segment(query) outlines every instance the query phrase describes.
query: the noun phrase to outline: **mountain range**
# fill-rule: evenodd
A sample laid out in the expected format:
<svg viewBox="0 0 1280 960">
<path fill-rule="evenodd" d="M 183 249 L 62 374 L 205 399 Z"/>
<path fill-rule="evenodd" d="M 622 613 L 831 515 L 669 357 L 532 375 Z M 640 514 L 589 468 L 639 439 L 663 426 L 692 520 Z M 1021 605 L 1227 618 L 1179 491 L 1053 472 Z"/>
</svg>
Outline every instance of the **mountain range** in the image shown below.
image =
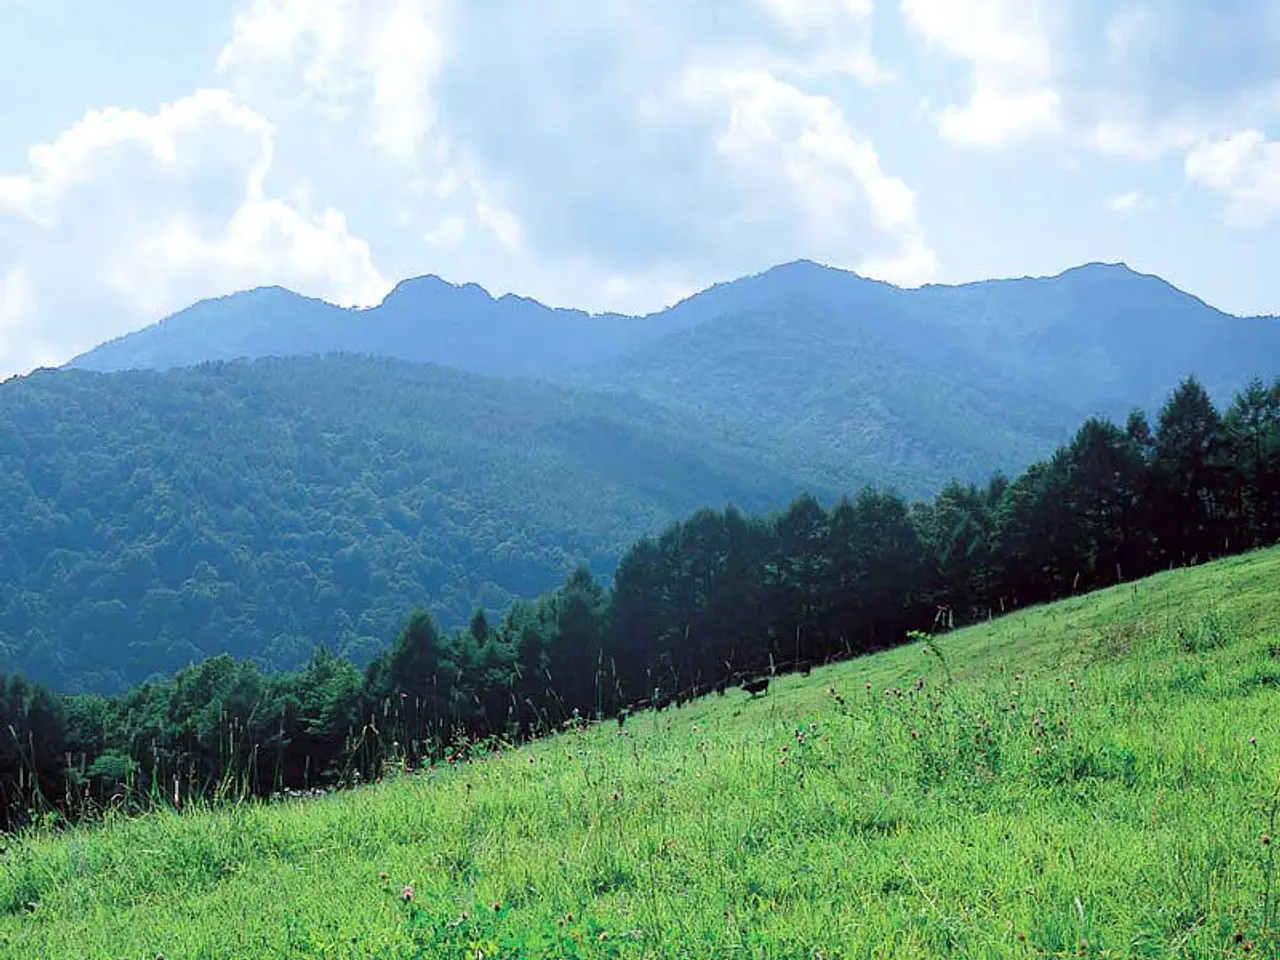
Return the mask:
<svg viewBox="0 0 1280 960">
<path fill-rule="evenodd" d="M 1116 264 L 1090 264 L 1050 277 L 904 289 L 802 260 L 711 288 L 649 316 L 591 315 L 428 277 L 401 282 L 377 308 L 346 309 L 273 287 L 205 301 L 76 358 L 65 369 L 41 371 L 0 385 L 0 670 L 15 669 L 64 689 L 112 690 L 225 650 L 279 669 L 295 666 L 321 641 L 360 661 L 388 639 L 411 606 L 426 605 L 448 626 L 463 622 L 475 606 L 494 611 L 559 583 L 581 561 L 606 574 L 628 543 L 705 504 L 769 512 L 806 490 L 826 501 L 870 483 L 923 497 L 953 479 L 984 482 L 994 472 L 1016 473 L 1066 440 L 1085 417 L 1154 409 L 1182 377 L 1194 373 L 1221 403 L 1254 377 L 1280 373 L 1280 320 L 1229 316 L 1161 280 Z"/>
<path fill-rule="evenodd" d="M 895 352 L 911 362 L 972 381 L 997 370 L 1011 387 L 1043 393 L 1046 399 L 1077 404 L 1155 402 L 1174 379 L 1193 367 L 1212 392 L 1236 388 L 1253 355 L 1274 362 L 1280 330 L 1277 318 L 1239 318 L 1222 312 L 1154 276 L 1137 273 L 1122 264 L 1087 264 L 1053 276 L 904 289 L 803 260 L 710 288 L 659 312 L 639 317 L 554 308 L 510 294 L 495 298 L 473 282 L 457 286 L 433 275 L 400 282 L 376 308 L 343 308 L 272 286 L 200 302 L 147 328 L 106 343 L 72 360 L 68 366 L 105 372 L 126 369 L 167 369 L 213 360 L 355 352 L 440 365 L 500 377 L 593 379 L 593 369 L 639 350 L 658 358 L 685 349 L 678 336 L 709 323 L 722 322 L 725 337 L 764 336 L 781 341 L 783 333 L 864 338 L 864 347 Z M 739 320 L 783 317 L 794 324 L 789 331 L 742 331 Z"/>
<path fill-rule="evenodd" d="M 401 282 L 376 308 L 344 309 L 278 288 L 264 288 L 199 303 L 143 330 L 101 346 L 73 360 L 70 367 L 98 371 L 174 368 L 210 360 L 356 353 L 433 363 L 488 376 L 545 380 L 592 390 L 632 393 L 666 409 L 701 418 L 745 446 L 766 447 L 786 455 L 812 484 L 847 488 L 873 479 L 921 494 L 954 477 L 980 480 L 993 470 L 1015 471 L 1062 440 L 1086 415 L 1124 416 L 1130 408 L 1157 406 L 1177 379 L 1194 372 L 1214 396 L 1227 397 L 1251 377 L 1280 369 L 1280 320 L 1228 316 L 1156 277 L 1138 273 L 1121 264 L 1088 264 L 1053 276 L 904 289 L 808 261 L 797 261 L 711 288 L 643 318 L 557 309 L 512 294 L 494 298 L 476 284 L 452 285 L 434 275 Z"/>
</svg>

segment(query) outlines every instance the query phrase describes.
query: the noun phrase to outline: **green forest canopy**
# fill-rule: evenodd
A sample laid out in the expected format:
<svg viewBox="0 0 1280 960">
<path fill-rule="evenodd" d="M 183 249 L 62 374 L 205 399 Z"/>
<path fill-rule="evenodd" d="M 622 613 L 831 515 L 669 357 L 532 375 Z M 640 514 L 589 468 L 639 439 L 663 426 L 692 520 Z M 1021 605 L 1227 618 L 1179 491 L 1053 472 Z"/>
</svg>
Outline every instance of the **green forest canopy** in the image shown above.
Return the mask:
<svg viewBox="0 0 1280 960">
<path fill-rule="evenodd" d="M 606 575 L 633 540 L 706 503 L 734 502 L 749 510 L 778 509 L 802 486 L 783 465 L 732 447 L 705 426 L 628 396 L 603 396 L 540 384 L 512 382 L 389 360 L 336 357 L 215 364 L 166 373 L 45 372 L 0 386 L 0 666 L 68 691 L 116 691 L 223 651 L 278 671 L 301 665 L 320 641 L 362 663 L 396 633 L 408 610 L 425 605 L 444 625 L 462 625 L 477 606 L 499 613 L 514 599 L 548 590 L 584 562 Z"/>
<path fill-rule="evenodd" d="M 575 716 L 616 714 L 638 704 L 677 702 L 760 672 L 902 643 L 909 631 L 935 629 L 1280 540 L 1280 384 L 1251 383 L 1222 415 L 1196 380 L 1188 378 L 1169 397 L 1153 430 L 1139 411 L 1123 427 L 1095 418 L 1084 423 L 1070 443 L 1010 482 L 997 476 L 984 486 L 950 485 L 930 501 L 912 502 L 870 487 L 828 509 L 807 495 L 771 518 L 702 508 L 655 538 L 642 538 L 624 555 L 608 591 L 580 568 L 556 591 L 512 605 L 496 625 L 478 611 L 464 628 L 442 632 L 429 614 L 419 610 L 363 673 L 322 646 L 297 673 L 265 675 L 253 664 L 219 656 L 118 697 L 56 697 L 18 677 L 0 679 L 0 725 L 13 733 L 0 741 L 0 811 L 10 824 L 49 804 L 74 813 L 116 797 L 141 805 L 160 795 L 201 796 L 229 783 L 257 793 L 376 777 L 387 760 L 412 765 L 462 757 L 477 738 L 531 736 Z"/>
</svg>

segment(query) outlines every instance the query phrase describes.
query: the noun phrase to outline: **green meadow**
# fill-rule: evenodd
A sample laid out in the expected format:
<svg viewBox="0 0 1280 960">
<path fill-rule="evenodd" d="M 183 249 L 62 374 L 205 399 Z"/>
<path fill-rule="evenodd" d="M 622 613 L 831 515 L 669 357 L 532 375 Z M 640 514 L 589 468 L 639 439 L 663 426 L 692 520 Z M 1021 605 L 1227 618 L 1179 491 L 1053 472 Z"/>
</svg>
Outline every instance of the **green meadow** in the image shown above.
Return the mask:
<svg viewBox="0 0 1280 960">
<path fill-rule="evenodd" d="M 1274 861 L 1280 746 L 1280 549 L 1183 570 L 1010 616 L 872 656 L 775 680 L 763 696 L 737 690 L 617 723 L 587 724 L 541 741 L 322 798 L 113 817 L 63 830 L 55 823 L 0 842 L 0 957 L 48 960 L 222 958 L 538 958 L 635 957 L 740 958 L 1272 957 L 1280 950 L 1280 878 Z"/>
</svg>

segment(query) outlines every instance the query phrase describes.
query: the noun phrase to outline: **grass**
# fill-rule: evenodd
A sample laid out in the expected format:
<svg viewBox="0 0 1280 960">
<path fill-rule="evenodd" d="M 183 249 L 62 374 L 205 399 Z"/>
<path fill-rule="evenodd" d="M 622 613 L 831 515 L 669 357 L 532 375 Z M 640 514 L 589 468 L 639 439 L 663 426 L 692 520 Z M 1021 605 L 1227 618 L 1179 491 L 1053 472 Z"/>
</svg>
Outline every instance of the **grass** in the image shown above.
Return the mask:
<svg viewBox="0 0 1280 960">
<path fill-rule="evenodd" d="M 1267 551 L 1019 613 L 937 639 L 956 683 L 922 644 L 778 681 L 754 700 L 737 691 L 657 714 L 574 730 L 528 747 L 318 800 L 158 814 L 12 838 L 0 859 L 0 958 L 466 958 L 679 957 L 808 958 L 1201 957 L 1274 956 L 1277 888 L 1269 843 L 1280 762 L 1280 609 L 1280 551 Z"/>
</svg>

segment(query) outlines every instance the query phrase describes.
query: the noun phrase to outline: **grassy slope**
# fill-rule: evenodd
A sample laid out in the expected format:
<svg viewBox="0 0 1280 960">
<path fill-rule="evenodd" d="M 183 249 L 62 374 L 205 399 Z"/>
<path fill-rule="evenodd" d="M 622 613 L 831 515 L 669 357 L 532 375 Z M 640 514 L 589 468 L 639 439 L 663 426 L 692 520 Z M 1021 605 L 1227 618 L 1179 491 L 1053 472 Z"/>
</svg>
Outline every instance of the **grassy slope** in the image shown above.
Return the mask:
<svg viewBox="0 0 1280 960">
<path fill-rule="evenodd" d="M 740 691 L 616 726 L 567 733 L 516 752 L 323 800 L 183 815 L 165 814 L 14 842 L 0 861 L 0 956 L 19 958 L 649 956 L 834 957 L 1231 956 L 1236 932 L 1254 940 L 1253 955 L 1270 955 L 1260 938 L 1267 805 L 1280 767 L 1276 723 L 1280 657 L 1280 551 L 1268 551 L 1017 614 L 941 641 L 958 683 L 944 692 L 942 667 L 918 645 L 776 682 L 767 695 L 750 701 Z M 404 883 L 415 888 L 413 908 L 399 898 Z"/>
</svg>

